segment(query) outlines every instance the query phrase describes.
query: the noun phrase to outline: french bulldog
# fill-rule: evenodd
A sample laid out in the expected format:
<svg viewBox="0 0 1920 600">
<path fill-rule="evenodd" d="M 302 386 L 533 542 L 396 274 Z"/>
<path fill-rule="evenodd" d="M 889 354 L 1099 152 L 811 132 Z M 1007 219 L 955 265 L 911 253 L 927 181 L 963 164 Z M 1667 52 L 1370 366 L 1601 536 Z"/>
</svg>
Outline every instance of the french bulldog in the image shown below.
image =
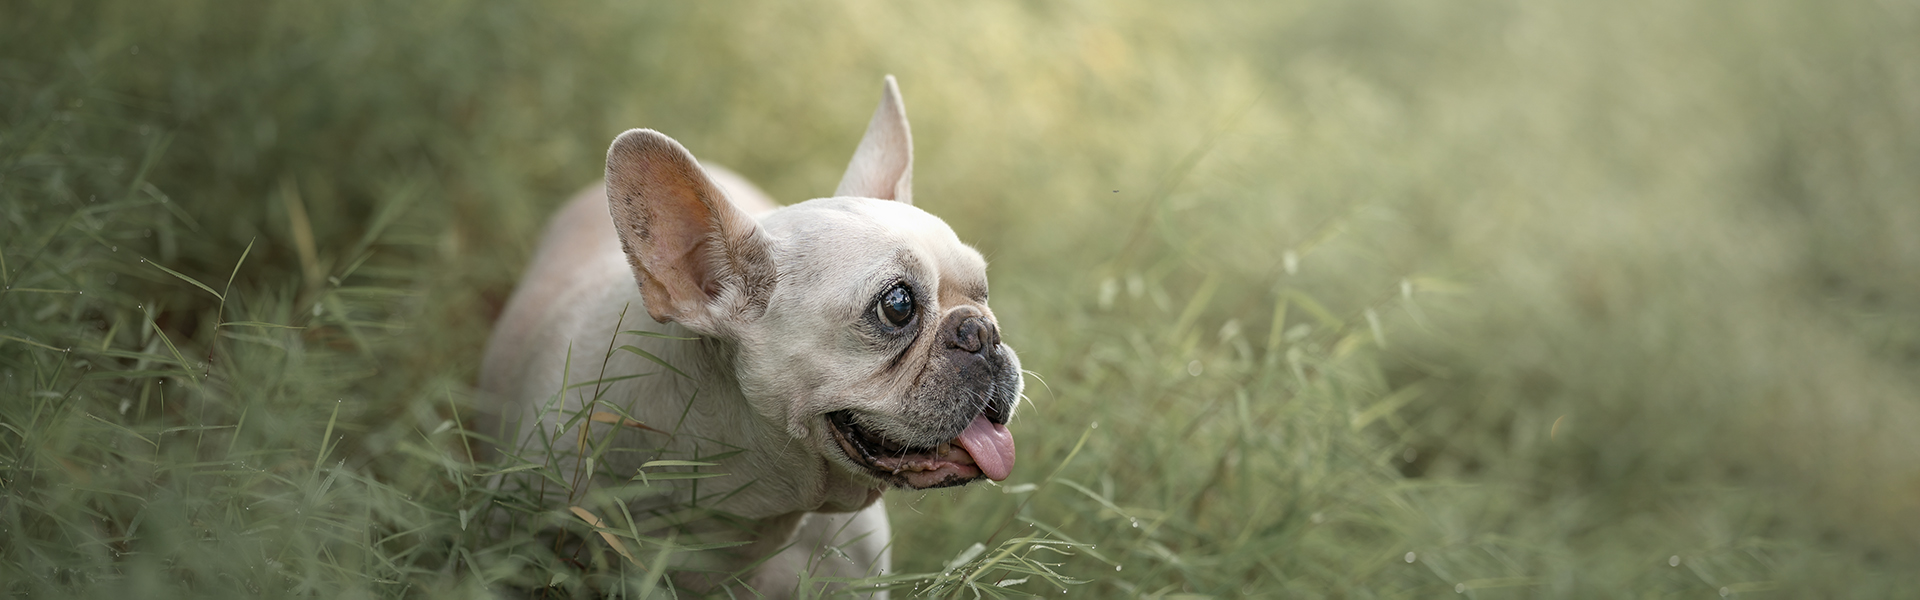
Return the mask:
<svg viewBox="0 0 1920 600">
<path fill-rule="evenodd" d="M 481 433 L 497 433 L 504 450 L 563 474 L 567 484 L 546 483 L 553 511 L 581 505 L 596 487 L 625 503 L 636 521 L 690 506 L 726 515 L 727 531 L 677 531 L 678 540 L 749 542 L 676 567 L 675 582 L 699 592 L 746 586 L 772 598 L 798 593 L 803 574 L 814 577 L 865 577 L 889 572 L 891 535 L 880 493 L 891 488 L 925 489 L 1007 478 L 1015 462 L 1015 443 L 1007 427 L 1024 387 L 1018 357 L 1004 344 L 988 299 L 987 262 L 938 218 L 912 205 L 912 137 L 896 82 L 886 77 L 882 98 L 833 196 L 781 207 L 745 179 L 717 166 L 700 164 L 680 143 L 656 131 L 635 128 L 617 136 L 607 154 L 605 182 L 578 195 L 555 217 L 487 345 L 481 378 Z M 712 467 L 654 463 L 642 479 L 642 464 L 661 460 L 715 463 Z M 691 468 L 702 478 L 666 479 L 657 475 Z"/>
</svg>

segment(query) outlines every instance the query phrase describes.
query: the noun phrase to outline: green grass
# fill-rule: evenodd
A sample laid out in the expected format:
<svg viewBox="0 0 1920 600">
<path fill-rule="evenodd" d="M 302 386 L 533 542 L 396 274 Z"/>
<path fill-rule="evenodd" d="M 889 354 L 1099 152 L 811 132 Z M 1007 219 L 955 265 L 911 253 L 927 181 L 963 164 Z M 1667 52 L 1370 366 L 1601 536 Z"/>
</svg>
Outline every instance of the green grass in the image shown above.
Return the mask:
<svg viewBox="0 0 1920 600">
<path fill-rule="evenodd" d="M 884 73 L 899 76 L 916 132 L 916 200 L 988 255 L 1002 328 L 1034 376 L 1017 421 L 1020 465 L 1003 485 L 889 496 L 902 588 L 941 595 L 1428 597 L 1902 597 L 1920 575 L 1920 234 L 1920 10 L 1898 2 L 1363 2 L 816 4 L 582 2 L 532 5 L 435 0 L 407 3 L 17 2 L 0 12 L 0 208 L 0 590 L 19 597 L 470 596 L 490 585 L 663 595 L 657 575 L 597 545 L 571 565 L 535 534 L 547 526 L 591 530 L 559 507 L 529 508 L 479 475 L 511 464 L 467 464 L 463 432 L 481 347 L 549 212 L 599 175 L 606 143 L 626 127 L 655 127 L 792 202 L 829 192 L 860 134 Z M 637 563 L 660 565 L 671 545 L 627 529 Z"/>
</svg>

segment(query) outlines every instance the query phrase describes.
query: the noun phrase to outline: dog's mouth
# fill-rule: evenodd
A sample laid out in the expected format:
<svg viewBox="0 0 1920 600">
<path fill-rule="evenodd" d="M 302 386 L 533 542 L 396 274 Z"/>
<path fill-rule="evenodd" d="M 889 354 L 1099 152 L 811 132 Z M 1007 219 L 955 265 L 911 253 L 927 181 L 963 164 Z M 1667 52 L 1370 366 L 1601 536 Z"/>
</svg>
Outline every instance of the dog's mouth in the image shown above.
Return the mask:
<svg viewBox="0 0 1920 600">
<path fill-rule="evenodd" d="M 996 481 L 1004 480 L 1010 473 L 1014 460 L 1013 438 L 1004 425 L 990 422 L 984 415 L 976 416 L 966 429 L 953 439 L 933 447 L 913 447 L 887 438 L 860 425 L 851 411 L 841 410 L 826 415 L 833 436 L 847 456 L 856 464 L 867 469 L 874 477 L 901 487 L 924 489 L 963 485 L 984 476 Z"/>
</svg>

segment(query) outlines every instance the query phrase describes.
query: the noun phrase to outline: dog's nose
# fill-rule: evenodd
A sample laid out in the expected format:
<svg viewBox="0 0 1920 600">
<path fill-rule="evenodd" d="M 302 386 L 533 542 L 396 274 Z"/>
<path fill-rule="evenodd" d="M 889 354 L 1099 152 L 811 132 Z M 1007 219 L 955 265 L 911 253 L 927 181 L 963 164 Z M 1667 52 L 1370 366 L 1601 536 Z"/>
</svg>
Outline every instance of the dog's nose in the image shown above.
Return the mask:
<svg viewBox="0 0 1920 600">
<path fill-rule="evenodd" d="M 980 353 L 999 344 L 997 329 L 994 324 L 982 316 L 968 316 L 959 320 L 949 342 L 949 346 L 973 353 Z"/>
</svg>

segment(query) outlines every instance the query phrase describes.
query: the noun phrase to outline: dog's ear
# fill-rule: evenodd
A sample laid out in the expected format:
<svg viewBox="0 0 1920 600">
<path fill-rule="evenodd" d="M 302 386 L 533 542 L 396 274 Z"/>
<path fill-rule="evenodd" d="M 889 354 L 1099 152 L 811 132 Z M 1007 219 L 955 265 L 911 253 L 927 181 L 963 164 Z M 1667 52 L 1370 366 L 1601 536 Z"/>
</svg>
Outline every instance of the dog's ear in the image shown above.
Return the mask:
<svg viewBox="0 0 1920 600">
<path fill-rule="evenodd" d="M 912 144 L 910 131 L 903 103 L 894 78 L 889 74 L 884 81 L 882 98 L 857 149 L 834 195 L 890 199 L 911 205 Z"/>
<path fill-rule="evenodd" d="M 776 279 L 768 238 L 752 218 L 731 204 L 720 187 L 706 175 L 694 157 L 676 141 L 653 130 L 637 129 L 620 134 L 608 151 L 606 173 L 609 210 L 623 248 L 642 291 L 649 314 L 659 322 L 674 321 L 704 335 L 724 335 L 731 325 L 761 314 Z"/>
</svg>

